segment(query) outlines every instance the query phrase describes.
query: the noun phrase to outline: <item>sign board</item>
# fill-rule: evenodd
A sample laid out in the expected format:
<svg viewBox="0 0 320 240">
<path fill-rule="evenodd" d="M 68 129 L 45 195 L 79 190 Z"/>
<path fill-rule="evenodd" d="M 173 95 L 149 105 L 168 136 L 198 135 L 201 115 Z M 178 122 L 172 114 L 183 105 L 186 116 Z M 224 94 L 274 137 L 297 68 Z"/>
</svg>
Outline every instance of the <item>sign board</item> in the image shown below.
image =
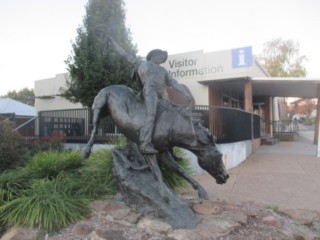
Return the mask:
<svg viewBox="0 0 320 240">
<path fill-rule="evenodd" d="M 202 50 L 180 54 L 170 55 L 168 56 L 168 60 L 163 65 L 173 77 L 181 81 L 205 81 L 219 79 L 233 78 L 251 76 L 253 71 L 253 66 L 252 47 L 243 47 L 224 51 L 205 53 Z"/>
</svg>

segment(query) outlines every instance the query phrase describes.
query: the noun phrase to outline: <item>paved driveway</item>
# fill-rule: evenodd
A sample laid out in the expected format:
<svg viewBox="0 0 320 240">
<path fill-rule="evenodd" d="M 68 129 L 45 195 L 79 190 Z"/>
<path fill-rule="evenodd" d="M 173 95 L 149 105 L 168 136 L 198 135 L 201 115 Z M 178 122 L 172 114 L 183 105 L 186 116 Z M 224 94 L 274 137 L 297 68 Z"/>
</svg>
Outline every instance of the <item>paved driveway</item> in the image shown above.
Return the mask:
<svg viewBox="0 0 320 240">
<path fill-rule="evenodd" d="M 230 178 L 227 184 L 223 185 L 217 185 L 209 175 L 202 175 L 196 177 L 208 192 L 210 197 L 214 199 L 225 199 L 231 202 L 252 201 L 264 204 L 267 206 L 278 207 L 286 209 L 303 208 L 320 211 L 320 158 L 316 158 L 316 152 L 317 146 L 312 144 L 313 133 L 309 131 L 305 131 L 300 133 L 298 141 L 292 142 L 281 142 L 276 145 L 268 146 L 262 146 L 244 162 L 238 166 L 229 170 Z"/>
</svg>

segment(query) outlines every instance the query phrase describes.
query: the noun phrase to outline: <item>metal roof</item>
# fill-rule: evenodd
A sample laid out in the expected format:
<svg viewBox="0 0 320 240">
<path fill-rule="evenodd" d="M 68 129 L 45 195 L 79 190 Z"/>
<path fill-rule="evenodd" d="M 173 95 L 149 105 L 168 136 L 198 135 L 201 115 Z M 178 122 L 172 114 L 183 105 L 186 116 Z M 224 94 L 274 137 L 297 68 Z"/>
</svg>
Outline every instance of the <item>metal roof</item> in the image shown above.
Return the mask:
<svg viewBox="0 0 320 240">
<path fill-rule="evenodd" d="M 36 110 L 35 108 L 31 106 L 18 101 L 14 100 L 10 98 L 0 98 L 0 114 L 11 113 L 15 113 L 15 115 L 20 116 L 36 116 L 37 114 Z"/>
</svg>

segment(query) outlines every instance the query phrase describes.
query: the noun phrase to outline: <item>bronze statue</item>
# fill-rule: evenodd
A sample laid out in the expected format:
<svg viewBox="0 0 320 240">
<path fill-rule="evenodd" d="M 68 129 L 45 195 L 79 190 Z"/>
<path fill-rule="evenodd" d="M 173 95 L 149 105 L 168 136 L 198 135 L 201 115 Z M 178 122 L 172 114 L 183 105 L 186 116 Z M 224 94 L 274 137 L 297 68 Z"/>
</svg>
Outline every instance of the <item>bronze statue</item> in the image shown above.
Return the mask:
<svg viewBox="0 0 320 240">
<path fill-rule="evenodd" d="M 215 178 L 218 184 L 226 183 L 229 176 L 226 171 L 222 159 L 222 155 L 217 148 L 214 137 L 206 128 L 192 122 L 190 118 L 190 112 L 183 108 L 175 106 L 164 100 L 160 100 L 158 107 L 155 126 L 152 141 L 155 148 L 158 151 L 157 158 L 162 162 L 173 169 L 190 183 L 194 189 L 198 191 L 199 197 L 204 199 L 208 199 L 207 193 L 199 183 L 197 182 L 180 167 L 173 158 L 170 152 L 174 146 L 180 147 L 191 151 L 197 156 L 199 165 L 211 175 Z M 110 115 L 116 124 L 127 138 L 136 143 L 140 142 L 139 128 L 140 130 L 145 123 L 145 119 L 148 113 L 145 102 L 137 100 L 135 92 L 131 89 L 122 85 L 111 85 L 101 90 L 95 98 L 92 108 L 94 113 L 93 122 L 93 128 L 90 140 L 83 152 L 83 157 L 89 157 L 96 132 L 100 119 L 106 115 Z M 160 182 L 162 181 L 161 173 L 157 164 L 156 158 L 152 158 L 148 153 L 146 157 L 150 168 Z"/>
<path fill-rule="evenodd" d="M 146 58 L 147 62 L 142 60 L 125 52 L 114 40 L 112 37 L 108 36 L 109 40 L 119 54 L 130 64 L 134 66 L 136 78 L 139 78 L 143 86 L 142 93 L 145 102 L 146 112 L 146 117 L 144 123 L 140 129 L 139 143 L 140 145 L 140 151 L 145 154 L 154 154 L 159 153 L 154 148 L 151 142 L 157 110 L 157 106 L 159 99 L 169 99 L 166 90 L 166 86 L 170 86 L 184 94 L 189 101 L 193 98 L 185 90 L 167 71 L 167 70 L 159 65 L 166 61 L 168 56 L 167 52 L 159 49 L 155 49 L 149 52 Z"/>
<path fill-rule="evenodd" d="M 142 86 L 141 97 L 137 97 L 136 93 L 130 88 L 122 85 L 111 85 L 101 90 L 95 98 L 92 108 L 93 112 L 93 126 L 91 137 L 83 151 L 83 157 L 89 157 L 99 123 L 101 118 L 109 115 L 130 143 L 126 147 L 113 149 L 113 171 L 117 186 L 119 199 L 129 205 L 134 207 L 144 214 L 150 214 L 162 218 L 174 227 L 179 228 L 183 227 L 192 228 L 200 221 L 196 214 L 173 192 L 164 184 L 158 163 L 164 164 L 190 183 L 201 199 L 208 199 L 208 195 L 204 188 L 180 167 L 172 153 L 173 147 L 181 147 L 194 153 L 197 157 L 199 166 L 215 178 L 218 184 L 224 184 L 229 177 L 222 160 L 222 154 L 218 151 L 214 137 L 207 129 L 192 121 L 191 114 L 191 108 L 174 105 L 169 100 L 166 90 L 166 86 L 170 86 L 182 94 L 190 101 L 192 97 L 160 64 L 165 62 L 167 58 L 167 52 L 157 49 L 151 51 L 147 56 L 145 61 L 126 53 L 112 38 L 107 35 L 107 29 L 105 25 L 99 25 L 96 30 L 100 31 L 103 43 L 110 42 L 119 54 L 130 64 L 134 66 L 134 75 L 140 82 Z"/>
</svg>

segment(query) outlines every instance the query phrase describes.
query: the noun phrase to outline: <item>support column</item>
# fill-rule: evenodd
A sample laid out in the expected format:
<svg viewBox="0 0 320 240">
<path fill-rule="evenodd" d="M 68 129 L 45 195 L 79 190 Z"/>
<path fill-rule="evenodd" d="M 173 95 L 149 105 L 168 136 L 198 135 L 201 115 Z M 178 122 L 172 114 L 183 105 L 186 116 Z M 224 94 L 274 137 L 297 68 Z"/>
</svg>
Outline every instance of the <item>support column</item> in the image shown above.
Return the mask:
<svg viewBox="0 0 320 240">
<path fill-rule="evenodd" d="M 244 110 L 248 112 L 253 112 L 253 108 L 252 93 L 252 82 L 250 78 L 249 77 L 246 81 L 245 79 L 244 94 Z"/>
<path fill-rule="evenodd" d="M 264 108 L 264 116 L 265 120 L 264 118 L 265 124 L 265 134 L 271 134 L 271 124 L 270 126 L 271 119 L 270 102 L 270 97 L 265 97 Z"/>
<path fill-rule="evenodd" d="M 247 112 L 251 113 L 251 140 L 255 139 L 254 138 L 254 130 L 253 113 L 253 108 L 252 91 L 252 83 L 251 78 L 247 78 L 245 81 L 244 92 L 244 110 Z M 253 144 L 253 141 L 252 142 Z"/>
<path fill-rule="evenodd" d="M 273 108 L 273 121 L 278 121 L 280 120 L 279 107 L 279 98 L 277 97 L 273 97 L 273 102 L 272 100 L 273 106 L 272 104 Z"/>
<path fill-rule="evenodd" d="M 221 106 L 222 104 L 222 91 L 221 82 L 215 82 L 209 85 L 209 106 Z M 211 132 L 212 133 L 216 136 L 220 136 L 222 129 L 220 126 L 222 125 L 222 121 L 219 117 L 219 113 L 218 113 L 216 108 L 209 107 L 209 125 L 208 127 Z"/>
<path fill-rule="evenodd" d="M 315 123 L 314 140 L 314 144 L 320 144 L 318 143 L 319 131 L 320 114 L 320 84 L 318 84 L 317 91 L 317 106 L 316 119 Z M 319 146 L 318 147 L 319 149 Z"/>
<path fill-rule="evenodd" d="M 209 105 L 212 106 L 220 106 L 222 105 L 222 101 L 221 84 L 220 82 L 215 82 L 209 85 L 209 95 L 208 93 L 209 99 Z"/>
</svg>

